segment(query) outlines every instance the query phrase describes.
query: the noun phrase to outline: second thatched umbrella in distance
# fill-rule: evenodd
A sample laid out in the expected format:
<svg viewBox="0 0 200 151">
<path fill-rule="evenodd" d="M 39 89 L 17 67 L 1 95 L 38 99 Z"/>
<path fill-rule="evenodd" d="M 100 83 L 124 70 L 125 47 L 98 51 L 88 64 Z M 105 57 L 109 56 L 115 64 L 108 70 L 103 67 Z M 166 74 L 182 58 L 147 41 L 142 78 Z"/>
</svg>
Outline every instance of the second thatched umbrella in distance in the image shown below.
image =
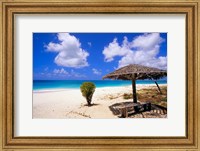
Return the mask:
<svg viewBox="0 0 200 151">
<path fill-rule="evenodd" d="M 156 81 L 157 80 L 166 76 L 167 76 L 167 71 L 156 68 L 149 67 L 141 65 L 135 64 L 131 64 L 126 66 L 125 66 L 114 71 L 104 76 L 103 79 L 115 79 L 128 80 L 132 80 L 132 84 L 133 100 L 134 103 L 137 103 L 136 86 L 136 80 L 140 79 L 142 80 L 146 79 L 155 80 L 155 82 L 161 94 L 161 91 L 159 87 L 159 86 Z"/>
</svg>

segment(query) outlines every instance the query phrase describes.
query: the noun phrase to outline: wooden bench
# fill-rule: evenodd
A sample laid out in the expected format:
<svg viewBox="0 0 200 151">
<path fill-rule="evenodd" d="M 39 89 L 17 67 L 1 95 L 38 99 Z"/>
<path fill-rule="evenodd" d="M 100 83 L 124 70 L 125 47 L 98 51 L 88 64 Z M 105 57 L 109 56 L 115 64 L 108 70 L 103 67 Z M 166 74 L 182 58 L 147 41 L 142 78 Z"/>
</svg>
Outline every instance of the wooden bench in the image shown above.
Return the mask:
<svg viewBox="0 0 200 151">
<path fill-rule="evenodd" d="M 150 111 L 151 109 L 151 103 L 149 102 L 143 102 L 141 103 L 130 103 L 125 105 L 125 104 L 119 107 L 119 108 L 121 111 L 121 116 L 126 118 L 126 116 L 127 118 L 129 113 L 130 115 L 130 109 L 132 113 L 133 111 L 135 112 L 139 112 L 142 108 L 144 112 L 145 111 Z"/>
</svg>

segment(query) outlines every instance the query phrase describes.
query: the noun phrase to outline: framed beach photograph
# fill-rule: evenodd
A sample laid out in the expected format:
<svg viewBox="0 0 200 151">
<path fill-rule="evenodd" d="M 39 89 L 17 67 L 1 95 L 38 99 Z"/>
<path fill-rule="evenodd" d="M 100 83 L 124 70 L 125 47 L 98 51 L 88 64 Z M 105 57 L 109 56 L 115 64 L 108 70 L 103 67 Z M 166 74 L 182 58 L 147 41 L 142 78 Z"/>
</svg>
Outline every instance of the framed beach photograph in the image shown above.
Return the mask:
<svg viewBox="0 0 200 151">
<path fill-rule="evenodd" d="M 185 2 L 181 0 L 173 1 L 127 1 L 109 1 L 105 2 L 100 0 L 72 1 L 57 0 L 54 2 L 47 0 L 29 2 L 28 0 L 17 0 L 13 2 L 9 1 L 0 2 L 2 12 L 0 33 L 1 37 L 0 66 L 1 99 L 0 130 L 1 134 L 0 140 L 1 150 L 110 150 L 114 148 L 120 150 L 199 150 L 200 137 L 198 128 L 200 124 L 199 115 L 199 67 L 199 35 L 198 31 L 199 25 L 199 0 Z"/>
<path fill-rule="evenodd" d="M 68 33 L 64 32 L 62 33 L 33 33 L 33 106 L 32 110 L 33 114 L 33 118 L 52 119 L 62 118 L 66 119 L 71 118 L 96 118 L 100 119 L 109 118 L 121 118 L 125 117 L 136 118 L 167 118 L 167 33 Z M 112 79 L 110 80 L 103 80 L 105 79 Z M 136 84 L 138 90 L 136 91 Z"/>
</svg>

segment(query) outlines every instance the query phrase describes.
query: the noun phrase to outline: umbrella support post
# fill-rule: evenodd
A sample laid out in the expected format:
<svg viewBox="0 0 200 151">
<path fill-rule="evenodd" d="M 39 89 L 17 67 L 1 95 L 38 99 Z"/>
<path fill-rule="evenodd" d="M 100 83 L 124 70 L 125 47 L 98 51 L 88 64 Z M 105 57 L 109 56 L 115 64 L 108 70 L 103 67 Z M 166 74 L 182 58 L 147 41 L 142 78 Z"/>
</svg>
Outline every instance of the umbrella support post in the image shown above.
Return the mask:
<svg viewBox="0 0 200 151">
<path fill-rule="evenodd" d="M 161 95 L 162 93 L 162 92 L 157 82 L 155 81 L 156 86 L 157 86 L 160 93 Z"/>
<path fill-rule="evenodd" d="M 136 103 L 137 103 L 137 99 L 136 88 L 136 79 L 135 81 L 136 77 L 136 74 L 133 74 L 132 77 L 132 84 L 133 98 L 133 102 Z"/>
</svg>

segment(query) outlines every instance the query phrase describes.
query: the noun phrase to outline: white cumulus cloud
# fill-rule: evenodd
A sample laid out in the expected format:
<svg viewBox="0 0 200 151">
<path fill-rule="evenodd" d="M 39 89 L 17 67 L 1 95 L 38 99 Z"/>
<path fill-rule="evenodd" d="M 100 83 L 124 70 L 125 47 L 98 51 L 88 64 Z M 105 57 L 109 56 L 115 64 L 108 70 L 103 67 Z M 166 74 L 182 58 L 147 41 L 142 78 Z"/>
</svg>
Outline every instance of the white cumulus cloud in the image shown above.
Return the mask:
<svg viewBox="0 0 200 151">
<path fill-rule="evenodd" d="M 84 67 L 89 65 L 87 61 L 87 57 L 89 56 L 89 53 L 85 50 L 81 48 L 81 44 L 78 39 L 74 36 L 69 34 L 70 33 L 59 33 L 58 32 L 57 37 L 60 42 L 57 43 L 51 42 L 46 46 L 45 46 L 48 52 L 53 52 L 58 53 L 54 60 L 55 63 L 59 66 L 67 67 L 80 68 Z"/>
<path fill-rule="evenodd" d="M 153 48 L 159 46 L 159 44 L 163 42 L 165 40 L 161 38 L 159 33 L 152 33 L 150 34 L 144 34 L 137 37 L 132 41 L 131 46 L 137 48 L 139 48 L 145 50 L 149 51 L 148 50 Z"/>
<path fill-rule="evenodd" d="M 49 73 L 55 76 L 64 77 L 72 77 L 75 78 L 73 77 L 78 78 L 82 78 L 86 76 L 84 75 L 74 71 L 73 68 L 71 71 L 67 71 L 63 68 L 59 69 L 54 69 L 52 73 Z"/>
<path fill-rule="evenodd" d="M 66 70 L 62 68 L 63 69 L 54 69 L 53 72 L 55 74 L 61 74 L 68 75 L 69 74 Z"/>
<path fill-rule="evenodd" d="M 167 69 L 167 56 L 158 56 L 158 55 L 160 51 L 160 45 L 164 40 L 160 35 L 159 33 L 152 33 L 148 34 L 144 34 L 137 37 L 131 41 L 129 42 L 126 36 L 124 39 L 121 45 L 118 43 L 116 37 L 112 42 L 108 44 L 108 46 L 104 48 L 103 52 L 105 61 L 109 62 L 114 60 L 114 57 L 119 56 L 121 57 L 118 63 L 118 68 L 131 64 L 139 64 L 158 68 L 163 69 Z"/>
<path fill-rule="evenodd" d="M 101 72 L 101 71 L 94 68 L 92 70 L 94 74 L 99 75 L 103 74 Z"/>
<path fill-rule="evenodd" d="M 117 38 L 114 39 L 113 42 L 109 43 L 110 44 L 106 47 L 104 47 L 103 53 L 105 57 L 106 58 L 104 58 L 106 62 L 110 62 L 113 61 L 114 57 L 117 56 L 122 56 L 126 55 L 129 51 L 128 42 L 126 37 L 124 37 L 124 40 L 122 46 L 119 45 L 117 41 Z"/>
</svg>

